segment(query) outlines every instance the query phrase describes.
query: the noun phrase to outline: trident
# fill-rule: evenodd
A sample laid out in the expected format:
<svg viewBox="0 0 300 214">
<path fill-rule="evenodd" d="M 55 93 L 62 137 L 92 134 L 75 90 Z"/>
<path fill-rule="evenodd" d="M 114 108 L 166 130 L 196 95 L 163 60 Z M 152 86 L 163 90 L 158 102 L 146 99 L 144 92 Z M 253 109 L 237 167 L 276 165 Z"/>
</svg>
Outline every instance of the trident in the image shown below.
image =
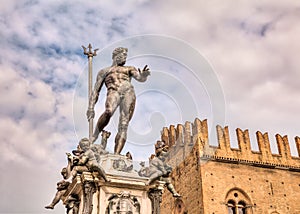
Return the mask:
<svg viewBox="0 0 300 214">
<path fill-rule="evenodd" d="M 88 95 L 89 99 L 91 99 L 92 93 L 92 61 L 93 57 L 97 55 L 96 52 L 100 49 L 94 49 L 96 50 L 92 51 L 92 47 L 90 43 L 87 48 L 82 45 L 83 51 L 84 51 L 84 55 L 87 55 L 88 59 L 88 64 Z M 91 140 L 93 133 L 93 119 L 90 119 L 89 122 L 89 139 Z M 87 50 L 88 47 L 88 52 Z"/>
</svg>

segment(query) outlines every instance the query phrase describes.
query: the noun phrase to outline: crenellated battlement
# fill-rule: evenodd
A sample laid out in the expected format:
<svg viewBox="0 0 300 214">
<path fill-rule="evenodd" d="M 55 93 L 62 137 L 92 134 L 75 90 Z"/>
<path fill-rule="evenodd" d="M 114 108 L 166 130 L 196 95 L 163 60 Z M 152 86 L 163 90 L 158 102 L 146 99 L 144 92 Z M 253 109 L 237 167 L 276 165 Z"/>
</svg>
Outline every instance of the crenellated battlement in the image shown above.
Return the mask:
<svg viewBox="0 0 300 214">
<path fill-rule="evenodd" d="M 176 165 L 182 162 L 185 158 L 193 150 L 196 154 L 200 156 L 202 160 L 208 159 L 217 161 L 256 165 L 264 167 L 286 169 L 300 171 L 300 137 L 295 137 L 296 146 L 298 153 L 297 157 L 292 156 L 291 154 L 289 141 L 287 136 L 282 136 L 278 134 L 275 135 L 279 154 L 273 154 L 271 150 L 268 132 L 264 133 L 257 131 L 256 135 L 259 151 L 251 151 L 251 144 L 248 130 L 242 130 L 238 128 L 236 130 L 236 135 L 238 144 L 238 148 L 232 148 L 230 144 L 231 141 L 228 126 L 222 127 L 218 125 L 216 128 L 218 146 L 213 146 L 209 144 L 209 136 L 207 120 L 200 121 L 197 117 L 193 123 L 187 122 L 183 125 L 179 123 L 176 127 L 172 125 L 168 128 L 164 127 L 161 133 L 161 139 L 170 149 L 170 154 L 169 161 L 171 165 Z"/>
</svg>

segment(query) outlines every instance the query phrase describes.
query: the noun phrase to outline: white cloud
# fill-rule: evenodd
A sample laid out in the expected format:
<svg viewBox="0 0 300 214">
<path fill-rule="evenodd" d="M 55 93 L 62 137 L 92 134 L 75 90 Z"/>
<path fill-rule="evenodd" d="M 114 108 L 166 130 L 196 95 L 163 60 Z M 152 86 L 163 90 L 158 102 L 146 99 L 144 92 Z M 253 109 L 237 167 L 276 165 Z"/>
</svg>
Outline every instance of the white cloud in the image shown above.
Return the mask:
<svg viewBox="0 0 300 214">
<path fill-rule="evenodd" d="M 300 30 L 299 23 L 299 2 L 295 1 L 229 1 L 225 3 L 217 1 L 132 1 L 128 3 L 116 1 L 20 1 L 14 0 L 0 5 L 0 43 L 2 50 L 0 54 L 0 91 L 1 95 L 0 106 L 0 138 L 3 143 L 3 153 L 0 159 L 1 169 L 5 169 L 5 186 L 1 181 L 0 192 L 8 192 L 8 186 L 14 186 L 17 177 L 16 170 L 27 178 L 24 184 L 17 187 L 24 192 L 31 192 L 30 197 L 15 198 L 12 205 L 7 201 L 0 204 L 0 211 L 5 212 L 14 212 L 41 213 L 44 208 L 36 209 L 31 201 L 38 200 L 41 194 L 50 201 L 55 191 L 55 184 L 59 176 L 59 169 L 66 163 L 64 153 L 74 148 L 77 143 L 72 124 L 72 115 L 73 91 L 77 79 L 86 64 L 86 60 L 82 55 L 81 46 L 90 43 L 101 49 L 113 42 L 128 36 L 146 33 L 164 34 L 180 38 L 199 50 L 209 59 L 219 77 L 226 96 L 227 106 L 227 122 L 232 130 L 237 127 L 248 128 L 254 132 L 258 130 L 289 134 L 290 139 L 299 134 L 298 125 L 299 117 L 298 111 L 300 92 L 298 80 L 300 76 L 298 59 Z M 41 166 L 37 170 L 49 175 L 51 168 L 58 177 L 49 176 L 45 185 L 33 171 L 37 165 Z M 40 191 L 32 191 L 34 182 L 38 183 Z M 140 121 L 136 121 L 135 125 L 140 126 Z M 53 191 L 48 188 L 51 183 Z M 136 117 L 142 114 L 137 111 Z M 85 115 L 79 120 L 85 120 Z M 12 168 L 7 168 L 8 162 Z M 84 103 L 84 99 L 77 102 Z M 74 111 L 81 112 L 81 108 Z M 43 171 L 46 167 L 49 171 Z M 160 105 L 167 107 L 171 105 Z"/>
</svg>

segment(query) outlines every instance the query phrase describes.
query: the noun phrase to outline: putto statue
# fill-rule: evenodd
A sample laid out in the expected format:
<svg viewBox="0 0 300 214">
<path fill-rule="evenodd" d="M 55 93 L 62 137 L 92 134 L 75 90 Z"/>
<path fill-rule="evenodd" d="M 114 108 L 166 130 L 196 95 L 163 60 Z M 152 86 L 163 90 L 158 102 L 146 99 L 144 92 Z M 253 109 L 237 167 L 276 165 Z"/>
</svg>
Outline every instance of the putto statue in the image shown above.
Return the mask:
<svg viewBox="0 0 300 214">
<path fill-rule="evenodd" d="M 50 205 L 44 207 L 47 209 L 54 209 L 55 205 L 59 202 L 66 191 L 70 183 L 66 180 L 67 178 L 67 169 L 68 168 L 64 167 L 61 172 L 61 176 L 62 175 L 64 179 L 58 182 L 57 185 L 57 191 Z"/>
<path fill-rule="evenodd" d="M 98 139 L 99 134 L 108 124 L 118 105 L 120 109 L 120 115 L 118 127 L 118 132 L 115 138 L 114 154 L 120 154 L 125 144 L 127 137 L 127 132 L 129 121 L 131 120 L 134 111 L 136 98 L 134 88 L 130 81 L 132 77 L 138 81 L 145 82 L 150 74 L 149 68 L 146 66 L 141 70 L 131 66 L 124 66 L 126 61 L 128 49 L 120 47 L 114 50 L 112 54 L 113 63 L 112 66 L 105 68 L 99 71 L 93 91 L 89 99 L 89 107 L 87 111 L 87 117 L 89 121 L 95 117 L 94 107 L 98 99 L 99 93 L 104 83 L 107 88 L 107 95 L 105 105 L 105 110 L 99 118 L 92 137 L 91 141 L 94 142 Z"/>
<path fill-rule="evenodd" d="M 163 142 L 159 141 L 155 144 L 155 155 L 151 155 L 151 156 L 149 160 L 149 167 L 145 167 L 145 163 L 143 162 L 140 163 L 141 167 L 140 171 L 138 173 L 140 176 L 145 177 L 149 177 L 147 184 L 148 185 L 152 184 L 155 181 L 163 181 L 168 190 L 172 193 L 173 197 L 181 197 L 180 195 L 175 189 L 171 181 L 170 175 L 172 171 L 172 167 L 170 166 L 166 163 L 166 159 L 168 155 L 168 146 L 166 146 Z"/>
<path fill-rule="evenodd" d="M 92 172 L 94 171 L 98 172 L 100 177 L 101 177 L 106 181 L 108 181 L 108 177 L 107 179 L 105 172 L 98 162 L 94 152 L 91 148 L 89 140 L 86 138 L 84 138 L 80 140 L 78 147 L 78 149 L 73 151 L 74 156 L 72 158 L 71 154 L 67 153 L 68 159 L 68 165 L 67 170 L 68 178 L 71 176 L 73 178 L 78 174 L 76 173 L 81 173 L 84 171 L 88 171 Z"/>
</svg>

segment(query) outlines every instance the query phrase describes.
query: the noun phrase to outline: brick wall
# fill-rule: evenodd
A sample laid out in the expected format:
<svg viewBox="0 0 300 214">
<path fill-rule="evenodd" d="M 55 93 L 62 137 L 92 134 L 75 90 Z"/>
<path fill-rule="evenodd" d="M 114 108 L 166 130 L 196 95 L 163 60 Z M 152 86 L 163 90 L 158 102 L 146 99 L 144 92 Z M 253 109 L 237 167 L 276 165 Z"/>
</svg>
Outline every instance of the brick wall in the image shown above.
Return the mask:
<svg viewBox="0 0 300 214">
<path fill-rule="evenodd" d="M 163 129 L 161 140 L 165 142 L 170 147 L 168 163 L 173 166 L 172 178 L 175 188 L 182 196 L 181 213 L 198 214 L 221 214 L 228 213 L 227 208 L 231 206 L 231 203 L 237 203 L 241 202 L 241 206 L 247 207 L 245 211 L 247 214 L 252 213 L 265 214 L 274 212 L 283 213 L 300 213 L 300 205 L 297 201 L 300 195 L 300 161 L 299 157 L 292 157 L 290 151 L 288 137 L 277 134 L 276 138 L 279 154 L 272 154 L 270 148 L 269 137 L 267 133 L 256 132 L 256 134 L 259 151 L 252 151 L 248 130 L 236 129 L 236 135 L 238 142 L 239 148 L 235 149 L 231 148 L 228 127 L 217 126 L 217 131 L 218 147 L 209 145 L 207 121 L 196 119 L 193 123 L 187 122 L 183 125 L 172 126 Z M 179 213 L 177 205 L 178 203 L 167 190 L 164 191 L 162 204 L 161 213 Z M 296 137 L 295 142 L 299 154 L 300 148 L 300 138 Z"/>
</svg>

